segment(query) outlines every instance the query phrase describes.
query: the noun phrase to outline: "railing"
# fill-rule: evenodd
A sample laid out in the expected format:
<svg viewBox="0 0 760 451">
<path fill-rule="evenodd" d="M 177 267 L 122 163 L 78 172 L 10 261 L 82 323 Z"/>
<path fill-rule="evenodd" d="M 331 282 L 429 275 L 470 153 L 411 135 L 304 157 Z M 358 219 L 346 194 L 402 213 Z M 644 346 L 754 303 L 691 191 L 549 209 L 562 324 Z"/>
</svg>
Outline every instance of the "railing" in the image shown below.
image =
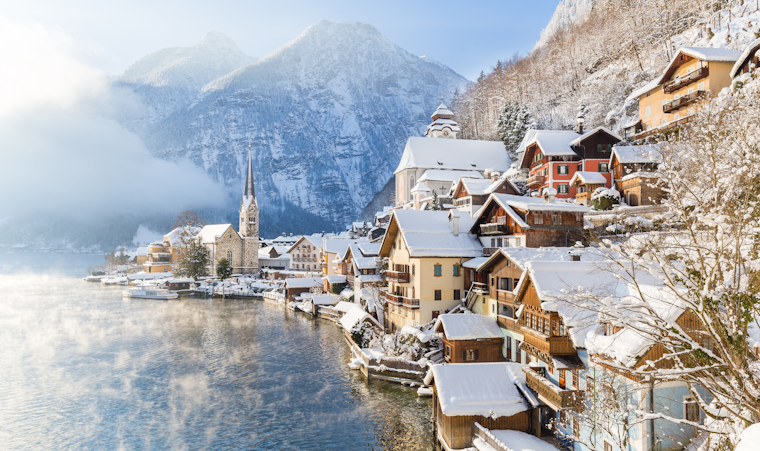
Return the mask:
<svg viewBox="0 0 760 451">
<path fill-rule="evenodd" d="M 387 280 L 396 282 L 407 283 L 409 282 L 409 272 L 391 271 L 386 271 L 385 275 Z"/>
<path fill-rule="evenodd" d="M 480 224 L 481 233 L 485 235 L 496 234 L 503 234 L 507 232 L 503 231 L 504 225 L 500 225 L 495 223 L 490 223 L 488 224 Z"/>
<path fill-rule="evenodd" d="M 524 342 L 549 355 L 564 355 L 575 354 L 576 351 L 569 336 L 547 336 L 542 333 L 523 326 L 522 330 L 524 334 L 525 338 Z"/>
<path fill-rule="evenodd" d="M 481 426 L 478 422 L 474 422 L 472 428 L 472 432 L 473 438 L 479 438 L 496 451 L 514 451 L 494 436 L 488 429 Z"/>
<path fill-rule="evenodd" d="M 663 112 L 668 113 L 694 103 L 698 100 L 704 95 L 705 91 L 696 91 L 678 98 L 674 100 L 663 105 Z"/>
<path fill-rule="evenodd" d="M 676 128 L 682 125 L 691 120 L 694 115 L 689 115 L 679 119 L 660 126 L 638 132 L 631 137 L 632 140 L 637 141 L 642 140 L 648 137 L 662 133 L 668 130 Z"/>
<path fill-rule="evenodd" d="M 419 308 L 420 303 L 419 299 L 415 299 L 406 297 L 400 295 L 389 293 L 384 294 L 386 301 L 392 304 L 397 305 L 402 305 L 408 307 L 415 308 Z"/>
<path fill-rule="evenodd" d="M 663 85 L 663 90 L 665 93 L 669 93 L 673 92 L 698 80 L 706 77 L 709 75 L 709 71 L 707 67 L 702 67 L 697 69 L 682 77 L 679 77 L 672 81 Z"/>
<path fill-rule="evenodd" d="M 526 182 L 526 185 L 529 186 L 535 185 L 542 184 L 545 182 L 545 177 L 540 175 L 536 175 L 529 177 Z"/>
<path fill-rule="evenodd" d="M 584 192 L 577 192 L 576 195 L 576 200 L 585 200 L 590 199 L 592 192 L 588 191 Z"/>
<path fill-rule="evenodd" d="M 465 300 L 465 305 L 468 309 L 472 309 L 472 305 L 479 294 L 484 294 L 488 293 L 488 288 L 486 284 L 478 282 L 472 282 L 471 286 L 467 293 Z"/>
<path fill-rule="evenodd" d="M 504 301 L 513 302 L 514 300 L 514 294 L 512 291 L 497 289 L 497 301 Z"/>
<path fill-rule="evenodd" d="M 521 328 L 515 319 L 505 316 L 501 315 L 497 315 L 497 323 L 499 326 L 512 331 L 521 332 Z"/>
<path fill-rule="evenodd" d="M 572 390 L 562 389 L 529 367 L 524 367 L 523 370 L 526 375 L 526 380 L 528 387 L 535 391 L 548 404 L 556 410 L 574 408 L 582 404 L 585 394 L 584 390 Z"/>
</svg>

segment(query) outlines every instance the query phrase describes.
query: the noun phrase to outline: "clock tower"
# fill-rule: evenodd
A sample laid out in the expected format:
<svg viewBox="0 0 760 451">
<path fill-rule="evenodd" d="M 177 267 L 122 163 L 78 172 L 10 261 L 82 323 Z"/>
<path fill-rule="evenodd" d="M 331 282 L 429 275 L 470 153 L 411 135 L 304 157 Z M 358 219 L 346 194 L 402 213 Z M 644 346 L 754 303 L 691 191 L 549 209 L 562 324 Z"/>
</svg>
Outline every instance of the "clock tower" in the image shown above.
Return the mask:
<svg viewBox="0 0 760 451">
<path fill-rule="evenodd" d="M 249 141 L 249 154 L 245 185 L 239 213 L 239 232 L 243 240 L 243 273 L 250 273 L 257 272 L 259 268 L 258 261 L 259 239 L 259 209 L 255 195 L 253 174 L 252 167 L 251 146 Z"/>
</svg>

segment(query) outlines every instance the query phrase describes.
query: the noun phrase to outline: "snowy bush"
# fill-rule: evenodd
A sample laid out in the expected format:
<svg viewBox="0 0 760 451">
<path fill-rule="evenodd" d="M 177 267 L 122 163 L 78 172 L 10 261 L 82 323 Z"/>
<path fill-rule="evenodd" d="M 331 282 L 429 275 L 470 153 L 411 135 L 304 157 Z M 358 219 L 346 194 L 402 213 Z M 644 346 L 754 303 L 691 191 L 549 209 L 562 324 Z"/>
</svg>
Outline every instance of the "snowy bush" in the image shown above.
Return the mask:
<svg viewBox="0 0 760 451">
<path fill-rule="evenodd" d="M 350 333 L 353 341 L 361 348 L 371 348 L 379 346 L 381 344 L 382 334 L 376 327 L 374 327 L 366 321 L 361 321 L 353 327 Z"/>
<path fill-rule="evenodd" d="M 591 197 L 593 208 L 597 210 L 611 210 L 614 204 L 619 204 L 621 197 L 619 192 L 615 189 L 597 188 L 594 192 Z"/>
</svg>

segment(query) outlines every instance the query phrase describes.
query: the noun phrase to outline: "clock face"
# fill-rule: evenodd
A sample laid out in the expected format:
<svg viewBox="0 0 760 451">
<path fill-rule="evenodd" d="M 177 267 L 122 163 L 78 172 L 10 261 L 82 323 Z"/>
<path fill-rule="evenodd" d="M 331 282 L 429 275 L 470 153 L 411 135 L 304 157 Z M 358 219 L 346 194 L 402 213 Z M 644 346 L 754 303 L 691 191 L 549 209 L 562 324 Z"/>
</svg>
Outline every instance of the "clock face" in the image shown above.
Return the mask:
<svg viewBox="0 0 760 451">
<path fill-rule="evenodd" d="M 447 131 L 445 131 L 443 132 L 444 136 L 448 136 L 449 134 L 449 132 Z"/>
</svg>

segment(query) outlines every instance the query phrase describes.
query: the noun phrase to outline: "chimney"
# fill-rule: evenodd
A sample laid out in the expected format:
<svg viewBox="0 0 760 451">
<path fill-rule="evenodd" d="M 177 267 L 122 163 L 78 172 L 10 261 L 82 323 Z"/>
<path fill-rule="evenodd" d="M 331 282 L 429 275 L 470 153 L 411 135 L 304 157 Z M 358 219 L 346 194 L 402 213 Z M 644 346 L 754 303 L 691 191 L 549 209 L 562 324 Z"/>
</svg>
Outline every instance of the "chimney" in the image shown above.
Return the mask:
<svg viewBox="0 0 760 451">
<path fill-rule="evenodd" d="M 580 262 L 581 260 L 581 255 L 579 254 L 572 253 L 571 256 L 571 261 L 576 262 Z"/>
<path fill-rule="evenodd" d="M 459 236 L 459 223 L 460 213 L 458 209 L 453 209 L 449 211 L 449 217 L 450 227 L 454 236 Z"/>
<path fill-rule="evenodd" d="M 583 128 L 584 122 L 584 118 L 580 117 L 576 119 L 576 129 L 577 133 L 582 134 L 584 133 L 584 126 Z"/>
<path fill-rule="evenodd" d="M 493 172 L 492 175 L 492 181 L 494 182 L 498 181 L 500 174 L 499 172 Z"/>
<path fill-rule="evenodd" d="M 555 199 L 557 192 L 558 191 L 554 188 L 546 188 L 544 192 L 544 197 L 546 202 L 548 203 L 552 203 L 556 200 Z"/>
<path fill-rule="evenodd" d="M 286 235 L 286 233 L 282 233 L 282 236 L 285 237 Z"/>
</svg>

